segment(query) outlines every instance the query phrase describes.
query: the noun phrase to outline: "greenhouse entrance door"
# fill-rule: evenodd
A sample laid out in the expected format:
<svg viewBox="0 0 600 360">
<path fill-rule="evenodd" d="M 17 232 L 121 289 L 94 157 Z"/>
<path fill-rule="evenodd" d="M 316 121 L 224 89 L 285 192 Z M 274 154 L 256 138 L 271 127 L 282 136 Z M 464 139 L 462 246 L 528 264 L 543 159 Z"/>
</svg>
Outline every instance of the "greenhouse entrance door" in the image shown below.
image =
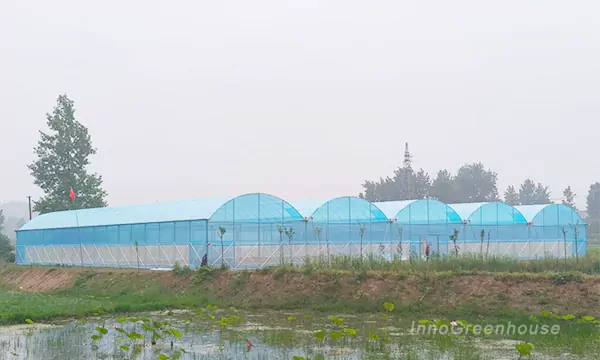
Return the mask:
<svg viewBox="0 0 600 360">
<path fill-rule="evenodd" d="M 424 259 L 426 254 L 425 250 L 426 248 L 426 244 L 429 244 L 430 250 L 430 257 L 438 255 L 439 256 L 445 256 L 448 252 L 448 244 L 442 242 L 443 236 L 441 235 L 421 234 L 419 235 L 414 235 L 411 237 L 410 252 L 411 256 Z"/>
</svg>

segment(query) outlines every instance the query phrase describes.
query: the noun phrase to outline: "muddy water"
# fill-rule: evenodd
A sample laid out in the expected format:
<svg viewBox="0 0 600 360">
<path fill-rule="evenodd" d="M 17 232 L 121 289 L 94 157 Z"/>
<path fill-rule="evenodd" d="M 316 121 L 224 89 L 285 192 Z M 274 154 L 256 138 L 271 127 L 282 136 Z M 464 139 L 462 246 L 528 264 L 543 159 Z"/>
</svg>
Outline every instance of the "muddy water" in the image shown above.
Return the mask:
<svg viewBox="0 0 600 360">
<path fill-rule="evenodd" d="M 223 329 L 211 319 L 184 312 L 171 313 L 150 313 L 136 316 L 149 318 L 155 321 L 167 321 L 180 332 L 182 336 L 160 339 L 152 344 L 151 333 L 144 331 L 139 324 L 123 323 L 114 318 L 94 318 L 50 324 L 37 324 L 0 327 L 0 360 L 9 359 L 13 360 L 122 359 L 269 359 L 341 359 L 348 360 L 361 359 L 470 360 L 481 359 L 498 360 L 519 359 L 514 347 L 515 341 L 498 339 L 488 340 L 475 339 L 459 342 L 431 344 L 430 339 L 425 339 L 411 333 L 406 323 L 388 323 L 382 328 L 382 319 L 374 316 L 338 316 L 345 320 L 340 328 L 357 330 L 357 335 L 344 335 L 337 341 L 321 343 L 314 336 L 315 331 L 332 331 L 331 321 L 322 315 L 311 315 L 283 313 L 240 314 L 244 321 L 233 326 L 227 326 Z M 566 354 L 554 357 L 539 354 L 530 357 L 534 359 L 578 359 Z M 120 328 L 128 332 L 135 331 L 145 335 L 140 339 L 131 339 L 115 329 Z M 98 326 L 106 328 L 109 332 L 98 340 L 92 340 Z M 375 339 L 382 334 L 387 334 L 390 342 Z"/>
</svg>

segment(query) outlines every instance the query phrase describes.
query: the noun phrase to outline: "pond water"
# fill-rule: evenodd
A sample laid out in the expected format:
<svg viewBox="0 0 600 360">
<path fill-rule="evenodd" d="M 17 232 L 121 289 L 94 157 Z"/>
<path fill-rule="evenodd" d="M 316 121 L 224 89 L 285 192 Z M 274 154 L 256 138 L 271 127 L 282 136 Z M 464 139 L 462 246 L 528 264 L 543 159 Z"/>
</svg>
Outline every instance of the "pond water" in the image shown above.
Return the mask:
<svg viewBox="0 0 600 360">
<path fill-rule="evenodd" d="M 519 353 L 514 349 L 517 341 L 496 338 L 436 336 L 428 337 L 411 333 L 411 323 L 378 315 L 339 315 L 331 318 L 322 314 L 267 312 L 245 314 L 232 310 L 211 309 L 200 313 L 184 312 L 167 312 L 139 314 L 132 318 L 93 318 L 49 324 L 30 324 L 0 327 L 0 360 L 101 359 L 273 359 L 373 359 L 455 360 L 485 359 L 494 360 L 519 359 Z M 532 354 L 531 359 L 584 359 L 563 353 L 552 355 L 544 354 Z"/>
</svg>

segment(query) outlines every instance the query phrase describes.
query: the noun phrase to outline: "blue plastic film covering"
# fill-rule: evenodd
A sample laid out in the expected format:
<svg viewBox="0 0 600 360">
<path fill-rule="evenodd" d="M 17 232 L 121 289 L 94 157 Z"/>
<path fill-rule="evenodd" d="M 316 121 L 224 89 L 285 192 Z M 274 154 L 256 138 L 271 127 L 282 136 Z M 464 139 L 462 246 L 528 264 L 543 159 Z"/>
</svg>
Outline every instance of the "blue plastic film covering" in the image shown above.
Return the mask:
<svg viewBox="0 0 600 360">
<path fill-rule="evenodd" d="M 312 221 L 319 223 L 352 223 L 385 222 L 390 220 L 375 204 L 363 199 L 356 197 L 341 197 L 329 201 L 320 206 L 312 215 Z"/>
</svg>

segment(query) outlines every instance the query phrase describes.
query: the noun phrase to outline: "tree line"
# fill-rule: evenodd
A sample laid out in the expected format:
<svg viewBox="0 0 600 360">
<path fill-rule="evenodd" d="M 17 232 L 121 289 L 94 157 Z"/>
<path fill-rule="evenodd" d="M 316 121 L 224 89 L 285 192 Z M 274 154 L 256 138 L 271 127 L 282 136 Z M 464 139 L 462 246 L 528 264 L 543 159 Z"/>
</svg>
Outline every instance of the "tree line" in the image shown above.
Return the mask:
<svg viewBox="0 0 600 360">
<path fill-rule="evenodd" d="M 454 174 L 446 169 L 440 170 L 433 178 L 422 169 L 416 170 L 412 168 L 412 157 L 406 143 L 403 164 L 393 171 L 393 175 L 374 181 L 367 180 L 362 184 L 363 190 L 358 197 L 374 202 L 384 201 L 422 199 L 427 198 L 436 199 L 446 203 L 460 203 L 502 201 L 512 205 L 523 205 L 548 204 L 552 203 L 550 188 L 542 183 L 527 178 L 519 186 L 510 185 L 503 193 L 503 199 L 499 195 L 497 181 L 497 173 L 486 167 L 480 162 L 462 165 Z M 596 182 L 590 186 L 587 197 L 587 205 L 588 221 L 591 234 L 600 234 L 600 182 Z M 568 185 L 562 192 L 562 203 L 570 206 L 577 210 L 575 202 L 576 195 Z"/>
<path fill-rule="evenodd" d="M 487 168 L 480 162 L 462 165 L 454 174 L 446 169 L 440 170 L 433 178 L 422 169 L 414 170 L 412 166 L 412 157 L 406 144 L 403 164 L 396 169 L 391 177 L 381 178 L 377 181 L 365 181 L 360 197 L 370 201 L 381 201 L 404 200 L 430 198 L 439 200 L 446 203 L 462 203 L 500 201 L 497 183 L 497 173 Z M 551 193 L 548 186 L 527 178 L 517 189 L 512 185 L 508 187 L 504 193 L 504 201 L 512 205 L 546 204 L 551 202 Z M 574 195 L 569 187 L 564 191 L 570 194 L 566 201 L 574 207 Z"/>
</svg>

